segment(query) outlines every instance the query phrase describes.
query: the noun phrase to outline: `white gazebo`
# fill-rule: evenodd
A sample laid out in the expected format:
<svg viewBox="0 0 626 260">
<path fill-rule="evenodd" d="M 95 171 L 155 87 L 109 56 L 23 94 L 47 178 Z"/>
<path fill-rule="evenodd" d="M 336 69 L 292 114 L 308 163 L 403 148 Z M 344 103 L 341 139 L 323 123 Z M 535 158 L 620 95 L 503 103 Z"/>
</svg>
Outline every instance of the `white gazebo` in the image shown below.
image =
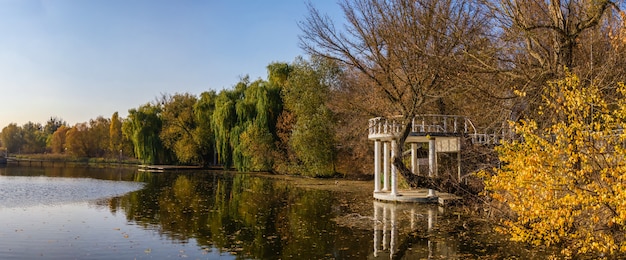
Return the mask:
<svg viewBox="0 0 626 260">
<path fill-rule="evenodd" d="M 421 115 L 413 118 L 411 131 L 405 142 L 409 147 L 411 162 L 411 169 L 414 174 L 419 174 L 420 162 L 428 161 L 428 176 L 437 177 L 437 161 L 438 153 L 457 153 L 458 176 L 461 180 L 461 140 L 468 134 L 468 130 L 474 130 L 473 124 L 463 116 L 437 115 Z M 385 118 L 381 117 L 369 119 L 369 140 L 374 140 L 374 197 L 379 200 L 400 201 L 412 201 L 416 202 L 437 200 L 438 195 L 435 190 L 410 190 L 399 192 L 398 187 L 398 173 L 392 162 L 403 124 L 402 117 Z M 427 160 L 418 157 L 418 149 L 423 144 L 427 144 L 428 150 Z"/>
</svg>

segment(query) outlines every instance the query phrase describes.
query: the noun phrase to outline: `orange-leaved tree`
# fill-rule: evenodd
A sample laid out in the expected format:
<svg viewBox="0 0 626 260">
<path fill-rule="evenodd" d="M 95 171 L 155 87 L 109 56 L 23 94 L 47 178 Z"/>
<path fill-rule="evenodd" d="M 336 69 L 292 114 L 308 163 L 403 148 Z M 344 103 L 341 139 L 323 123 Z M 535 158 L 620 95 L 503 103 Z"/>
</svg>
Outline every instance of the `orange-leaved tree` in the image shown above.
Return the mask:
<svg viewBox="0 0 626 260">
<path fill-rule="evenodd" d="M 598 88 L 592 83 L 584 84 L 574 75 L 566 73 L 565 79 L 549 82 L 544 96 L 545 106 L 538 112 L 548 117 L 549 121 L 540 123 L 530 120 L 513 123 L 519 138 L 497 148 L 503 166 L 486 178 L 486 192 L 496 201 L 505 205 L 511 212 L 502 218 L 503 225 L 500 230 L 510 235 L 513 240 L 527 242 L 534 245 L 559 246 L 566 255 L 606 256 L 626 253 L 626 140 L 626 134 L 623 129 L 626 122 L 626 103 L 622 97 L 618 103 L 612 104 L 607 103 Z M 626 85 L 618 84 L 618 95 L 626 96 Z"/>
</svg>

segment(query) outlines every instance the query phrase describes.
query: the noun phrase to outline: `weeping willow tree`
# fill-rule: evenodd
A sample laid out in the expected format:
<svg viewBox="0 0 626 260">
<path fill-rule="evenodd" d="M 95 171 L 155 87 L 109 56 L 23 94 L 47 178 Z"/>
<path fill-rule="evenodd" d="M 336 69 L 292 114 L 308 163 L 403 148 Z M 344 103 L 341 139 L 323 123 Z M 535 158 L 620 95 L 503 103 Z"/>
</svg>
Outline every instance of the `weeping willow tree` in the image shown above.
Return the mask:
<svg viewBox="0 0 626 260">
<path fill-rule="evenodd" d="M 201 94 L 197 102 L 194 106 L 195 119 L 198 126 L 194 131 L 196 132 L 193 135 L 195 141 L 199 146 L 199 153 L 198 155 L 203 165 L 213 164 L 217 164 L 216 158 L 217 154 L 216 147 L 216 140 L 214 134 L 214 126 L 211 119 L 215 110 L 215 105 L 217 94 L 213 91 L 208 91 Z"/>
<path fill-rule="evenodd" d="M 242 94 L 235 104 L 235 110 L 237 118 L 235 126 L 231 129 L 232 135 L 230 139 L 230 143 L 233 150 L 233 164 L 236 169 L 240 171 L 248 171 L 251 167 L 251 158 L 245 155 L 244 153 L 245 148 L 243 144 L 242 136 L 255 120 L 257 112 L 255 108 L 256 97 L 249 92 L 253 92 L 252 88 L 257 88 L 259 82 L 257 81 L 250 84 L 247 77 L 236 85 L 235 90 Z"/>
<path fill-rule="evenodd" d="M 232 148 L 230 144 L 231 130 L 236 125 L 237 117 L 235 107 L 239 94 L 234 91 L 236 90 L 222 90 L 216 98 L 215 103 L 215 109 L 212 118 L 213 131 L 214 129 L 215 142 L 219 161 L 226 169 L 232 167 Z"/>
<path fill-rule="evenodd" d="M 246 168 L 255 171 L 265 171 L 272 170 L 274 163 L 274 157 L 272 151 L 275 151 L 276 131 L 276 123 L 279 115 L 282 110 L 282 100 L 280 96 L 280 86 L 264 81 L 255 81 L 246 91 L 246 97 L 242 108 L 246 108 L 251 115 L 253 110 L 255 117 L 250 120 L 242 134 L 240 140 L 240 144 L 242 155 L 246 160 Z"/>
<path fill-rule="evenodd" d="M 248 78 L 244 78 L 237 84 L 233 90 L 224 90 L 217 96 L 213 118 L 216 145 L 221 163 L 226 167 L 232 166 L 241 171 L 267 171 L 272 169 L 273 160 L 270 152 L 274 149 L 276 120 L 282 109 L 282 101 L 280 97 L 280 88 L 260 79 L 250 83 Z"/>
<path fill-rule="evenodd" d="M 128 120 L 124 121 L 122 128 L 125 135 L 130 137 L 134 147 L 135 155 L 144 163 L 154 164 L 161 163 L 170 163 L 172 156 L 169 150 L 165 149 L 159 135 L 162 128 L 162 122 L 160 116 L 161 108 L 158 106 L 150 104 L 145 104 L 136 109 L 130 109 L 129 111 Z"/>
</svg>

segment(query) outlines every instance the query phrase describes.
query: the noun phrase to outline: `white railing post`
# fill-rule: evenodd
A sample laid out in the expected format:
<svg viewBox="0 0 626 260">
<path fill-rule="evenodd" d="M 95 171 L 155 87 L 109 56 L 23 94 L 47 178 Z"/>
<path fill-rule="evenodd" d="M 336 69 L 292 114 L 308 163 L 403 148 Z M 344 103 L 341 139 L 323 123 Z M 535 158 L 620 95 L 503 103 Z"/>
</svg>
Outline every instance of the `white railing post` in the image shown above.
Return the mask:
<svg viewBox="0 0 626 260">
<path fill-rule="evenodd" d="M 458 128 L 458 116 L 455 116 L 454 119 L 454 133 L 457 133 L 458 131 L 457 126 Z"/>
<path fill-rule="evenodd" d="M 389 122 L 388 124 L 387 119 L 385 119 L 385 124 L 383 126 L 383 131 L 386 135 L 387 131 L 388 126 L 389 128 Z"/>
</svg>

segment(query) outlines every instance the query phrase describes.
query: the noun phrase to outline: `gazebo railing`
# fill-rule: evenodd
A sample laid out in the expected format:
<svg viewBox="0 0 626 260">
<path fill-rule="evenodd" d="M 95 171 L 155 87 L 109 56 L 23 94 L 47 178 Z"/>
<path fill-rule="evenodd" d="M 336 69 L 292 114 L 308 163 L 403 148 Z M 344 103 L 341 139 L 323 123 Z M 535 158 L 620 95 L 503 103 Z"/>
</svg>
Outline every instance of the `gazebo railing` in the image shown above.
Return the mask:
<svg viewBox="0 0 626 260">
<path fill-rule="evenodd" d="M 469 136 L 473 144 L 498 144 L 504 140 L 512 139 L 512 135 L 508 129 L 495 129 L 482 131 L 479 133 L 473 123 L 467 117 L 456 115 L 448 115 L 427 114 L 414 116 L 411 120 L 411 132 L 419 134 L 445 134 L 456 135 L 460 134 Z M 369 133 L 369 138 L 372 139 L 391 137 L 400 135 L 406 120 L 403 116 L 395 116 L 393 117 L 378 117 L 369 119 L 368 125 Z"/>
<path fill-rule="evenodd" d="M 439 115 L 429 114 L 427 115 L 418 115 L 412 118 L 412 127 L 411 132 L 418 133 L 430 133 L 453 134 L 463 134 L 476 133 L 474 126 L 470 120 L 464 116 L 452 115 Z M 395 135 L 400 134 L 405 124 L 405 119 L 401 116 L 396 116 L 392 117 L 377 117 L 369 120 L 369 136 L 384 135 Z"/>
</svg>

